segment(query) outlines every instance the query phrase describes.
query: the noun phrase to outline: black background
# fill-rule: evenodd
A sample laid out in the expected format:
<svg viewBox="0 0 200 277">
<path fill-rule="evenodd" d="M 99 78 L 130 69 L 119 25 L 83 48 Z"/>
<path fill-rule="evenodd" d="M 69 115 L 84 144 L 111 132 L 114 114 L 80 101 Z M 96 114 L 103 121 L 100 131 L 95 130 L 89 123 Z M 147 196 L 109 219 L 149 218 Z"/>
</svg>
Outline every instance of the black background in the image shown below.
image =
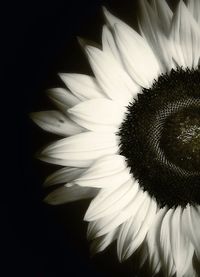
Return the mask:
<svg viewBox="0 0 200 277">
<path fill-rule="evenodd" d="M 1 243 L 6 247 L 1 248 L 5 270 L 2 276 L 50 277 L 55 276 L 134 276 L 133 269 L 133 263 L 129 261 L 123 264 L 117 262 L 116 245 L 111 247 L 103 253 L 91 259 L 89 252 L 89 245 L 86 239 L 87 224 L 82 219 L 90 201 L 83 201 L 57 207 L 46 206 L 42 201 L 45 194 L 42 184 L 46 176 L 57 167 L 41 163 L 34 158 L 34 153 L 47 143 L 56 139 L 53 135 L 46 134 L 33 124 L 29 118 L 29 112 L 51 109 L 52 105 L 48 100 L 44 90 L 49 88 L 62 85 L 57 76 L 57 72 L 70 72 L 91 73 L 88 63 L 76 40 L 77 35 L 100 43 L 103 20 L 101 6 L 104 5 L 131 25 L 136 27 L 137 6 L 135 1 L 98 0 L 70 1 L 65 1 L 45 1 L 9 2 L 3 7 L 1 16 L 3 29 L 1 33 L 3 49 L 1 55 L 1 62 L 4 72 L 4 81 L 6 86 L 2 90 L 1 94 L 2 98 L 1 105 L 3 113 L 1 123 L 2 136 L 9 145 L 2 143 L 2 159 L 6 169 L 2 168 L 2 175 L 7 174 L 4 180 L 2 176 L 2 210 L 6 220 L 2 227 L 6 231 Z M 6 100 L 2 97 L 6 95 Z M 7 191 L 3 193 L 3 188 Z"/>
</svg>

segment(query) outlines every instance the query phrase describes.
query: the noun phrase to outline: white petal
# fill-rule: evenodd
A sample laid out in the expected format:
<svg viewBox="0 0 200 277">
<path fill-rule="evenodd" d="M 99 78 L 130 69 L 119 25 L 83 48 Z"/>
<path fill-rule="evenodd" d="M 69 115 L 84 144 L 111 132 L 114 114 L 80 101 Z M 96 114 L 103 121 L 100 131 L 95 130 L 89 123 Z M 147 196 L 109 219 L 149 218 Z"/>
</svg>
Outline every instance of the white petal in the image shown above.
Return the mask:
<svg viewBox="0 0 200 277">
<path fill-rule="evenodd" d="M 140 2 L 141 8 L 139 24 L 140 29 L 142 34 L 146 39 L 149 44 L 154 52 L 154 54 L 158 57 L 163 73 L 167 70 L 171 70 L 173 65 L 172 61 L 172 57 L 170 45 L 168 40 L 166 36 L 161 28 L 160 18 L 158 17 L 147 1 L 148 0 L 141 0 Z"/>
<path fill-rule="evenodd" d="M 148 254 L 147 247 L 144 239 L 144 242 L 143 242 L 138 250 L 139 258 L 138 265 L 140 270 L 142 268 L 148 259 Z"/>
<path fill-rule="evenodd" d="M 112 14 L 104 7 L 103 8 L 103 12 L 108 25 L 110 26 L 108 27 L 114 28 L 114 26 L 117 22 L 118 23 L 126 25 L 128 25 L 121 20 Z"/>
<path fill-rule="evenodd" d="M 167 3 L 166 0 L 150 0 L 150 3 L 155 13 L 160 20 L 159 22 L 165 35 L 168 35 L 170 30 L 173 13 Z"/>
<path fill-rule="evenodd" d="M 47 177 L 47 178 L 44 183 L 44 185 L 49 187 L 50 186 L 58 184 L 67 183 L 72 181 L 80 176 L 85 170 L 84 168 L 66 167 L 64 167 L 54 172 L 54 173 Z"/>
<path fill-rule="evenodd" d="M 132 177 L 129 172 L 130 170 L 127 166 L 126 162 L 124 157 L 120 155 L 108 155 L 99 159 L 87 170 L 84 173 L 81 177 L 73 181 L 77 184 L 81 186 L 88 186 L 101 188 L 116 187 L 124 183 L 130 179 Z"/>
<path fill-rule="evenodd" d="M 149 197 L 147 197 L 145 202 L 142 205 L 136 214 L 133 216 L 126 222 L 122 225 L 119 236 L 118 241 L 118 254 L 119 258 L 121 261 L 129 258 L 143 242 L 146 235 L 155 216 L 157 206 L 155 201 Z"/>
<path fill-rule="evenodd" d="M 115 37 L 118 48 L 125 66 L 128 72 L 135 82 L 144 87 L 150 87 L 154 79 L 157 79 L 158 75 L 161 73 L 158 61 L 150 48 L 143 38 L 130 27 L 125 23 L 113 15 L 107 10 L 104 7 L 104 13 L 108 23 L 115 31 Z"/>
<path fill-rule="evenodd" d="M 62 112 L 66 113 L 67 109 L 79 103 L 80 101 L 77 97 L 72 94 L 68 90 L 61 88 L 56 88 L 48 90 L 48 95 L 49 97 L 54 103 Z"/>
<path fill-rule="evenodd" d="M 184 221 L 185 224 L 183 226 L 185 232 L 191 241 L 194 246 L 196 255 L 199 261 L 200 261 L 200 231 L 199 233 L 200 227 L 200 208 L 198 205 L 197 207 L 187 206 L 183 213 Z"/>
<path fill-rule="evenodd" d="M 122 105 L 127 105 L 138 92 L 138 87 L 131 79 L 122 67 L 113 57 L 113 56 L 96 48 L 91 46 L 86 46 L 85 50 L 88 56 L 89 61 L 98 82 L 107 96 L 111 99 L 118 101 Z"/>
<path fill-rule="evenodd" d="M 134 183 L 132 179 L 131 179 L 125 183 L 121 184 L 121 186 L 117 187 L 114 186 L 110 188 L 102 189 L 97 196 L 92 201 L 85 215 L 85 220 L 89 221 L 93 221 L 105 216 L 107 216 L 121 210 L 132 201 L 135 190 Z"/>
<path fill-rule="evenodd" d="M 69 187 L 63 186 L 49 193 L 47 197 L 43 200 L 47 203 L 53 205 L 63 204 L 75 201 L 80 200 L 86 199 L 94 197 L 98 193 L 98 189 L 90 188 L 85 188 L 75 185 Z"/>
<path fill-rule="evenodd" d="M 90 240 L 96 239 L 100 237 L 105 235 L 107 233 L 113 232 L 118 228 L 111 228 L 109 232 L 105 232 L 105 233 L 99 235 L 99 231 L 100 233 L 102 229 L 109 224 L 116 218 L 117 214 L 117 212 L 106 217 L 101 218 L 97 220 L 89 222 L 88 224 L 87 235 L 87 239 Z"/>
<path fill-rule="evenodd" d="M 94 222 L 91 227 L 88 234 L 89 237 L 92 238 L 101 236 L 107 233 L 121 225 L 121 224 L 127 220 L 133 215 L 137 213 L 140 208 L 141 204 L 146 200 L 146 194 L 141 191 L 138 186 L 136 187 L 135 185 L 137 191 L 135 193 L 131 202 L 124 208 L 120 211 L 118 212 L 105 217 L 103 217 L 95 221 Z"/>
<path fill-rule="evenodd" d="M 69 137 L 58 141 L 52 144 L 46 148 L 42 151 L 38 158 L 44 161 L 56 164 L 65 166 L 80 167 L 86 167 L 90 166 L 95 160 L 101 157 L 106 155 L 115 154 L 118 150 L 118 146 L 115 135 L 108 133 L 85 132 L 80 134 Z"/>
<path fill-rule="evenodd" d="M 97 238 L 93 240 L 90 249 L 92 255 L 93 255 L 99 252 L 101 252 L 105 250 L 117 237 L 118 231 L 118 229 L 114 229 L 114 230 L 103 236 Z"/>
<path fill-rule="evenodd" d="M 197 266 L 196 263 L 195 265 L 196 261 L 193 256 L 193 259 L 191 259 L 190 265 L 187 271 L 184 275 L 184 277 L 199 277 L 199 271 L 200 267 L 199 269 L 199 263 Z"/>
<path fill-rule="evenodd" d="M 180 66 L 192 68 L 192 67 L 197 68 L 200 56 L 200 29 L 198 25 L 186 7 L 182 0 L 181 0 L 173 17 L 172 27 L 170 37 L 172 44 L 173 57 L 177 64 Z"/>
<path fill-rule="evenodd" d="M 183 231 L 183 222 L 182 212 L 182 208 L 178 207 L 174 212 L 172 217 L 170 237 L 171 237 L 170 241 L 171 245 L 171 253 L 173 257 L 174 262 L 177 274 L 177 277 L 182 276 L 186 273 L 189 267 L 193 257 L 194 249 L 192 245 L 187 236 L 186 237 Z"/>
<path fill-rule="evenodd" d="M 160 248 L 161 260 L 164 272 L 165 272 L 166 276 L 172 276 L 175 272 L 174 262 L 172 257 L 171 238 L 171 231 L 172 233 L 171 227 L 171 223 L 174 210 L 172 209 L 170 209 L 166 214 L 162 222 L 160 234 Z"/>
<path fill-rule="evenodd" d="M 160 246 L 160 239 L 159 241 L 160 236 L 160 232 L 162 220 L 166 213 L 166 208 L 164 208 L 159 210 L 150 229 L 149 230 L 146 239 L 148 250 L 149 263 L 152 274 L 156 274 L 160 271 L 161 267 L 160 256 L 159 252 Z"/>
<path fill-rule="evenodd" d="M 79 74 L 68 74 L 64 73 L 59 75 L 65 84 L 72 92 L 76 97 L 82 100 L 97 98 L 99 98 L 103 97 L 103 93 L 96 81 L 95 78 L 87 75 Z"/>
<path fill-rule="evenodd" d="M 182 209 L 183 208 L 179 207 L 175 209 L 170 209 L 164 218 L 161 228 L 161 247 L 162 261 L 165 267 L 165 269 L 168 275 L 171 275 L 176 271 L 178 277 L 184 276 L 190 266 L 194 251 L 193 247 L 187 236 L 183 233 L 183 220 L 182 213 Z M 172 260 L 173 257 L 173 262 Z"/>
<path fill-rule="evenodd" d="M 105 25 L 103 26 L 102 39 L 102 43 L 103 51 L 108 53 L 108 54 L 113 56 L 120 64 L 122 63 L 120 55 L 116 45 L 115 41 L 111 32 L 107 26 Z"/>
<path fill-rule="evenodd" d="M 35 112 L 31 114 L 31 117 L 34 122 L 40 127 L 46 131 L 59 135 L 64 136 L 66 136 L 78 134 L 84 131 L 85 129 L 75 123 L 75 122 L 68 118 L 62 113 L 58 111 L 44 111 L 40 112 Z"/>
<path fill-rule="evenodd" d="M 158 62 L 151 49 L 145 40 L 135 31 L 129 27 L 122 24 L 116 24 L 115 26 L 116 42 L 122 56 L 125 67 L 129 74 L 133 79 L 136 82 L 141 86 L 147 88 L 151 86 L 154 80 L 158 77 L 161 72 Z"/>
<path fill-rule="evenodd" d="M 80 125 L 90 130 L 99 132 L 100 131 L 104 131 L 117 132 L 120 124 L 122 123 L 125 113 L 126 109 L 120 105 L 113 101 L 105 98 L 100 98 L 98 99 L 94 99 L 85 101 L 79 104 L 68 110 L 68 114 L 69 113 L 71 118 Z"/>
<path fill-rule="evenodd" d="M 187 6 L 189 10 L 192 14 L 194 18 L 197 22 L 200 28 L 200 1 L 198 0 L 188 0 L 186 1 L 187 5 Z"/>
</svg>

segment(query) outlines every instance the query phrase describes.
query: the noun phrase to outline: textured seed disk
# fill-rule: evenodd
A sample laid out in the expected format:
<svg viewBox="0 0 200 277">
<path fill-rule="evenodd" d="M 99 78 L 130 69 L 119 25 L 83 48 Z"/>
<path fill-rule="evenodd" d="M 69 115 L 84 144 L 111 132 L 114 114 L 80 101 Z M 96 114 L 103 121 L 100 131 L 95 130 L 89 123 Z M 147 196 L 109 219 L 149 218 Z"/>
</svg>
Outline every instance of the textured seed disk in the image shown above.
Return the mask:
<svg viewBox="0 0 200 277">
<path fill-rule="evenodd" d="M 138 180 L 141 187 L 157 200 L 158 204 L 162 207 L 166 205 L 170 207 L 175 207 L 179 205 L 184 207 L 188 204 L 200 204 L 200 70 L 179 69 L 170 71 L 170 74 L 162 74 L 150 89 L 143 89 L 143 93 L 138 95 L 138 100 L 134 99 L 132 103 L 128 106 L 128 110 L 125 119 L 121 125 L 120 130 L 118 134 L 120 138 L 120 153 L 126 157 L 128 165 L 131 169 L 133 176 Z"/>
</svg>

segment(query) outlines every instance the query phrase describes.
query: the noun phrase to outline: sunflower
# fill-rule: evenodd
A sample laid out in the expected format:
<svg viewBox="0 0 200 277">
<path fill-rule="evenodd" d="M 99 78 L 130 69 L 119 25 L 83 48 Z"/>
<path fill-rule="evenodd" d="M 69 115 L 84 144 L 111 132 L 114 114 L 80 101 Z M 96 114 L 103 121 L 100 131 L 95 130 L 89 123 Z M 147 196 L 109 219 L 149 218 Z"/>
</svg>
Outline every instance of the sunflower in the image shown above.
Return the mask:
<svg viewBox="0 0 200 277">
<path fill-rule="evenodd" d="M 87 235 L 91 241 L 91 249 L 93 253 L 102 251 L 115 240 L 117 241 L 117 253 L 120 261 L 127 260 L 137 249 L 144 249 L 142 265 L 145 261 L 149 266 L 152 276 L 160 272 L 167 276 L 197 276 L 196 267 L 200 261 L 200 72 L 199 68 L 200 52 L 200 0 L 179 1 L 174 13 L 164 0 L 140 1 L 140 11 L 138 23 L 138 33 L 103 7 L 106 23 L 103 27 L 101 49 L 90 45 L 84 45 L 84 49 L 94 74 L 90 76 L 79 74 L 59 74 L 67 89 L 57 88 L 49 90 L 49 96 L 59 110 L 32 113 L 32 118 L 42 129 L 64 137 L 42 150 L 39 157 L 42 161 L 64 166 L 47 178 L 45 183 L 48 187 L 61 184 L 46 197 L 47 203 L 60 204 L 82 199 L 93 198 L 85 215 L 84 220 L 89 222 Z"/>
</svg>

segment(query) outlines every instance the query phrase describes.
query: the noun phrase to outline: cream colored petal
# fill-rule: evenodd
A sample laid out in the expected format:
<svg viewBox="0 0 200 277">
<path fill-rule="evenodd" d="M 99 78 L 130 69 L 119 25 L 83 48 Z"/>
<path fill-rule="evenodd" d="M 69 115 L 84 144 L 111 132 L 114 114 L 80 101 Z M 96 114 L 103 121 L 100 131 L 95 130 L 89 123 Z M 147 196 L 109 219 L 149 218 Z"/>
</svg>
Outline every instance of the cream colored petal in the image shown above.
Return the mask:
<svg viewBox="0 0 200 277">
<path fill-rule="evenodd" d="M 159 74 L 161 74 L 161 70 L 159 65 L 158 60 L 153 53 L 147 42 L 135 31 L 129 27 L 122 24 L 115 24 L 115 34 L 116 42 L 122 57 L 125 66 L 127 71 L 134 81 L 139 85 L 143 87 L 149 88 L 152 84 L 155 81 L 153 80 L 158 78 Z"/>
<path fill-rule="evenodd" d="M 200 227 L 200 206 L 195 207 L 191 206 L 188 205 L 184 211 L 183 215 L 184 221 L 183 228 L 186 234 L 194 246 L 196 255 L 199 261 L 200 261 L 200 231 L 199 233 Z"/>
<path fill-rule="evenodd" d="M 84 100 L 89 99 L 100 98 L 105 96 L 103 92 L 96 82 L 95 78 L 87 75 L 81 74 L 71 74 L 63 73 L 59 75 L 65 84 L 72 92 L 76 97 L 83 101 Z"/>
<path fill-rule="evenodd" d="M 113 35 L 109 29 L 106 25 L 103 26 L 102 37 L 102 43 L 103 51 L 113 56 L 116 60 L 117 61 L 121 64 L 122 64 L 121 58 L 115 42 Z"/>
<path fill-rule="evenodd" d="M 176 276 L 179 277 L 184 276 L 184 275 L 187 271 L 191 263 L 193 256 L 194 252 L 194 248 L 187 236 L 184 234 L 183 229 L 184 219 L 182 216 L 182 209 L 181 207 L 177 207 L 173 214 L 170 229 L 171 227 L 170 234 L 171 254 L 173 257 L 174 262 L 176 270 Z"/>
<path fill-rule="evenodd" d="M 174 263 L 172 256 L 171 239 L 171 233 L 172 231 L 171 226 L 172 218 L 174 210 L 170 208 L 164 217 L 164 218 L 161 225 L 160 238 L 160 250 L 162 267 L 164 272 L 165 272 L 166 276 L 172 276 L 175 272 L 176 271 Z"/>
<path fill-rule="evenodd" d="M 117 103 L 111 100 L 104 98 L 100 98 L 98 99 L 94 99 L 85 101 L 79 104 L 68 110 L 70 117 L 77 123 L 83 127 L 93 131 L 99 132 L 104 131 L 117 132 L 119 127 L 122 122 L 124 118 L 126 109 Z"/>
<path fill-rule="evenodd" d="M 114 232 L 118 227 L 120 224 L 115 227 L 115 225 L 112 229 L 112 224 L 111 224 L 116 218 L 118 213 L 116 212 L 113 214 L 109 215 L 105 217 L 103 217 L 97 220 L 89 222 L 88 224 L 87 235 L 87 239 L 89 240 L 93 240 L 106 235 L 107 234 L 111 233 L 109 232 Z M 103 232 L 105 228 L 105 227 L 109 228 L 109 231 Z"/>
<path fill-rule="evenodd" d="M 148 45 L 140 35 L 138 34 L 130 27 L 125 23 L 113 15 L 106 9 L 104 7 L 104 14 L 109 25 L 115 32 L 115 39 L 123 62 L 129 74 L 136 83 L 143 87 L 150 87 L 152 83 L 158 76 L 161 72 L 161 69 L 159 65 L 158 59 L 157 59 Z"/>
<path fill-rule="evenodd" d="M 132 179 L 131 179 L 125 183 L 122 183 L 121 186 L 120 186 L 102 189 L 97 196 L 92 201 L 85 215 L 85 220 L 89 221 L 93 221 L 99 219 L 99 218 L 107 216 L 121 210 L 133 200 L 133 196 L 135 193 L 134 183 Z"/>
<path fill-rule="evenodd" d="M 47 91 L 49 97 L 52 101 L 58 108 L 59 109 L 64 113 L 66 113 L 68 108 L 69 108 L 79 103 L 80 101 L 80 99 L 79 99 L 75 96 L 69 91 L 65 89 L 61 88 L 54 88 Z"/>
<path fill-rule="evenodd" d="M 65 183 L 65 184 L 74 180 L 75 179 L 79 178 L 85 171 L 87 169 L 83 168 L 69 167 L 64 167 L 54 172 L 54 173 L 47 177 L 44 183 L 44 186 L 48 187 L 53 185 Z"/>
<path fill-rule="evenodd" d="M 117 227 L 121 224 L 127 220 L 131 217 L 133 213 L 137 213 L 137 212 L 141 206 L 144 200 L 145 202 L 145 197 L 144 193 L 139 191 L 140 192 L 136 193 L 136 189 L 135 191 L 132 196 L 133 196 L 132 201 L 129 202 L 123 209 L 119 211 L 117 217 L 111 222 L 101 230 L 102 231 L 98 233 L 98 235 L 102 235 Z"/>
<path fill-rule="evenodd" d="M 93 238 L 101 236 L 113 230 L 119 226 L 124 222 L 130 218 L 133 214 L 137 213 L 137 212 L 141 205 L 145 200 L 146 198 L 144 193 L 138 188 L 138 192 L 134 195 L 132 201 L 123 209 L 121 211 L 105 217 L 103 217 L 95 221 L 92 225 L 88 234 L 88 237 Z"/>
<path fill-rule="evenodd" d="M 183 233 L 183 222 L 185 225 L 184 219 L 182 216 L 182 207 L 178 207 L 175 209 L 170 209 L 167 213 L 163 220 L 161 228 L 161 254 L 162 262 L 168 275 L 174 274 L 174 269 L 176 272 L 176 276 L 179 277 L 184 276 L 190 266 L 194 252 L 194 248 L 191 243 L 187 236 Z"/>
<path fill-rule="evenodd" d="M 112 14 L 104 7 L 103 8 L 103 12 L 107 23 L 110 28 L 114 28 L 114 26 L 116 23 L 123 24 L 128 26 L 128 25 L 118 18 Z"/>
<path fill-rule="evenodd" d="M 101 87 L 106 95 L 111 99 L 115 100 L 121 105 L 127 105 L 132 100 L 133 96 L 136 96 L 138 92 L 138 86 L 134 83 L 126 72 L 118 62 L 114 59 L 112 55 L 102 51 L 100 49 L 90 46 L 86 46 L 85 49 L 91 66 L 98 82 Z"/>
<path fill-rule="evenodd" d="M 159 210 L 152 224 L 152 225 L 147 234 L 146 241 L 147 245 L 148 253 L 149 266 L 151 271 L 153 275 L 157 274 L 160 270 L 161 268 L 160 253 L 160 239 L 159 241 L 160 236 L 160 232 L 162 221 L 167 211 L 166 208 L 163 208 Z"/>
<path fill-rule="evenodd" d="M 107 234 L 97 238 L 93 240 L 91 244 L 90 251 L 92 256 L 97 253 L 100 252 L 104 251 L 112 242 L 116 240 L 118 234 L 118 230 L 117 228 L 112 231 L 108 233 Z"/>
<path fill-rule="evenodd" d="M 91 178 L 87 171 L 86 173 L 87 175 L 87 177 L 83 176 L 80 178 L 74 181 L 74 183 L 76 183 L 80 185 L 81 186 L 87 186 L 101 188 L 113 186 L 119 186 L 124 182 L 125 182 L 131 178 L 128 169 L 123 169 L 115 174 L 106 176 L 99 178 Z"/>
<path fill-rule="evenodd" d="M 139 25 L 141 33 L 145 39 L 146 39 L 150 46 L 151 46 L 152 50 L 159 60 L 160 66 L 161 67 L 163 72 L 172 70 L 173 65 L 172 58 L 171 47 L 166 35 L 163 31 L 161 27 L 161 21 L 157 14 L 156 13 L 151 7 L 147 0 L 142 0 L 138 3 L 140 3 L 140 10 Z"/>
<path fill-rule="evenodd" d="M 88 169 L 85 172 L 81 177 L 73 181 L 77 184 L 81 186 L 89 186 L 101 188 L 116 187 L 124 183 L 133 177 L 130 174 L 130 169 L 128 168 L 124 157 L 120 155 L 108 155 L 99 159 Z"/>
<path fill-rule="evenodd" d="M 140 270 L 148 260 L 148 254 L 147 247 L 145 241 L 144 239 L 144 241 L 141 245 L 138 250 L 139 257 L 138 266 Z"/>
<path fill-rule="evenodd" d="M 78 167 L 87 167 L 91 166 L 94 161 L 99 158 L 108 155 L 115 154 L 118 150 L 118 145 L 116 140 L 116 136 L 109 133 L 84 132 L 80 134 L 69 137 L 58 141 L 45 148 L 40 154 L 38 158 L 42 160 L 47 162 L 65 166 Z"/>
<path fill-rule="evenodd" d="M 128 259 L 138 248 L 142 243 L 143 242 L 148 231 L 155 216 L 157 207 L 156 202 L 147 195 L 146 194 L 146 198 L 144 202 L 140 208 L 135 215 L 131 217 L 128 221 L 123 224 L 120 230 L 117 247 L 118 245 L 118 256 L 121 262 L 122 261 Z"/>
<path fill-rule="evenodd" d="M 186 3 L 189 10 L 192 14 L 194 18 L 197 22 L 200 28 L 200 1 L 198 0 L 187 0 Z"/>
<path fill-rule="evenodd" d="M 76 201 L 90 198 L 95 197 L 98 192 L 98 189 L 90 188 L 85 188 L 75 185 L 69 187 L 63 186 L 50 192 L 44 200 L 47 203 L 53 205 L 63 204 Z"/>
<path fill-rule="evenodd" d="M 194 259 L 194 256 L 193 259 L 191 259 L 190 265 L 187 271 L 185 272 L 184 277 L 199 277 L 199 270 L 197 265 L 197 269 L 196 267 Z M 198 273 L 197 271 L 198 269 Z"/>
<path fill-rule="evenodd" d="M 46 111 L 38 112 L 31 113 L 31 117 L 34 122 L 41 128 L 46 131 L 62 136 L 69 136 L 81 133 L 81 132 L 85 131 L 85 129 L 79 125 L 78 126 L 75 122 L 68 118 L 62 113 L 58 111 L 52 111 L 54 110 L 50 111 Z"/>
<path fill-rule="evenodd" d="M 182 0 L 180 1 L 177 8 L 173 18 L 172 26 L 170 36 L 172 48 L 173 57 L 176 63 L 180 66 L 192 68 L 197 68 L 200 56 L 200 29 L 197 23 L 194 19 L 191 14 L 186 7 Z"/>
<path fill-rule="evenodd" d="M 164 35 L 168 35 L 170 30 L 172 19 L 173 13 L 169 6 L 168 5 L 166 0 L 150 0 L 151 7 L 152 7 L 155 13 L 160 20 L 159 19 L 160 27 L 161 25 L 163 32 L 166 34 Z"/>
</svg>

